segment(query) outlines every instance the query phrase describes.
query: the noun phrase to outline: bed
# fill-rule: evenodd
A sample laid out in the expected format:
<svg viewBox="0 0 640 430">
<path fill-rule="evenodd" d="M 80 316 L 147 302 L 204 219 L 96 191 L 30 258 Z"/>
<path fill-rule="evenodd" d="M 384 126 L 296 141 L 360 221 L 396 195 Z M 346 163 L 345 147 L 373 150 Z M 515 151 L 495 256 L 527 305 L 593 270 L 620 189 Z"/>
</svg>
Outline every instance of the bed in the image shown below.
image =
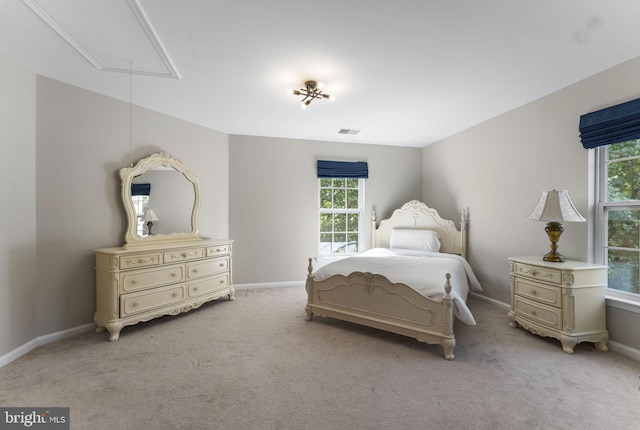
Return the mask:
<svg viewBox="0 0 640 430">
<path fill-rule="evenodd" d="M 372 248 L 358 255 L 337 260 L 314 270 L 314 258 L 309 259 L 306 289 L 308 296 L 306 308 L 307 320 L 311 321 L 314 315 L 334 318 L 412 337 L 423 342 L 442 345 L 445 359 L 454 360 L 455 337 L 454 332 L 454 320 L 458 319 L 467 324 L 475 325 L 475 321 L 466 303 L 469 291 L 483 291 L 466 259 L 466 226 L 468 221 L 467 210 L 462 211 L 460 230 L 452 221 L 441 218 L 437 211 L 416 200 L 412 200 L 393 212 L 391 218 L 381 221 L 376 229 L 375 212 L 372 218 Z"/>
</svg>

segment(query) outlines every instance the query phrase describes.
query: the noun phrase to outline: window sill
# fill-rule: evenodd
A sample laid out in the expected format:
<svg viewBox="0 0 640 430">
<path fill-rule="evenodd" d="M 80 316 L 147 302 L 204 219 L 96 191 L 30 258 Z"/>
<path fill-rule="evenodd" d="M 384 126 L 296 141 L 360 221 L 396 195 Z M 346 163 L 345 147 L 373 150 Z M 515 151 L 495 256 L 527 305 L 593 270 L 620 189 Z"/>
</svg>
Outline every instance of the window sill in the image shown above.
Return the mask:
<svg viewBox="0 0 640 430">
<path fill-rule="evenodd" d="M 610 307 L 627 311 L 635 313 L 640 314 L 640 297 L 634 294 L 630 294 L 608 289 L 605 295 L 606 299 L 606 305 Z"/>
</svg>

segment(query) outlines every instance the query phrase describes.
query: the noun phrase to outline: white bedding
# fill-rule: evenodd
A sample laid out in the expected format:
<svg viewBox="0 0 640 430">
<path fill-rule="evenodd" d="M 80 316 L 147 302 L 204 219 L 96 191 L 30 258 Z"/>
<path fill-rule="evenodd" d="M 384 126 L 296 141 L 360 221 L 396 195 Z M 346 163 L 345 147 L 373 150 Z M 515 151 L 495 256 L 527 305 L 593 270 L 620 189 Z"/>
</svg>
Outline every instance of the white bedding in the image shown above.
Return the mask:
<svg viewBox="0 0 640 430">
<path fill-rule="evenodd" d="M 337 274 L 347 275 L 356 271 L 380 274 L 395 283 L 404 283 L 428 297 L 436 299 L 441 298 L 444 294 L 445 274 L 450 272 L 451 276 L 452 295 L 454 299 L 454 315 L 463 322 L 470 325 L 476 325 L 475 320 L 466 304 L 466 300 L 470 290 L 482 292 L 481 286 L 467 261 L 460 256 L 452 254 L 403 250 L 398 249 L 375 248 L 355 256 L 342 259 L 326 265 L 317 270 L 314 275 L 314 280 L 321 281 Z"/>
</svg>

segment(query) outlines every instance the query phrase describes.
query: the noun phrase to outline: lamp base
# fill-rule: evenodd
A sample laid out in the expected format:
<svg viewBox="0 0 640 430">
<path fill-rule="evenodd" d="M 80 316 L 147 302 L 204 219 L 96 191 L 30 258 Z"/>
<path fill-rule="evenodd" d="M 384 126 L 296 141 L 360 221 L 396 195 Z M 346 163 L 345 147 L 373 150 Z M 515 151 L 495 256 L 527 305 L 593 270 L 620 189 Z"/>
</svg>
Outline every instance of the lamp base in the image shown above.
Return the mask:
<svg viewBox="0 0 640 430">
<path fill-rule="evenodd" d="M 543 257 L 543 261 L 556 262 L 564 262 L 566 261 L 565 257 L 560 254 L 557 250 L 558 246 L 557 244 L 561 235 L 564 230 L 561 223 L 557 222 L 548 222 L 545 229 L 551 242 L 550 247 L 551 247 L 551 251 Z"/>
<path fill-rule="evenodd" d="M 554 262 L 564 262 L 566 261 L 565 257 L 558 252 L 556 250 L 555 254 L 554 252 L 550 252 L 543 257 L 543 261 Z"/>
</svg>

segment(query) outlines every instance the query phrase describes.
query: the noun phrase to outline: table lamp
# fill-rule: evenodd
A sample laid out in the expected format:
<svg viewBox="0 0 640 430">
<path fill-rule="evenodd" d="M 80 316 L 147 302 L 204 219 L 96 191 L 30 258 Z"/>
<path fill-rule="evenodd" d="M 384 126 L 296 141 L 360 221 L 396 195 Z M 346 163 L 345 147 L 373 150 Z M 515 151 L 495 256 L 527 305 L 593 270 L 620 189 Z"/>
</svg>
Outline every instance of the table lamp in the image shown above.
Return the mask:
<svg viewBox="0 0 640 430">
<path fill-rule="evenodd" d="M 548 222 L 545 229 L 551 242 L 551 251 L 543 257 L 543 261 L 556 262 L 563 262 L 567 260 L 558 251 L 558 241 L 563 231 L 562 222 L 582 222 L 586 221 L 576 209 L 570 199 L 567 190 L 558 191 L 554 190 L 543 192 L 536 206 L 528 217 L 529 220 Z"/>
</svg>

